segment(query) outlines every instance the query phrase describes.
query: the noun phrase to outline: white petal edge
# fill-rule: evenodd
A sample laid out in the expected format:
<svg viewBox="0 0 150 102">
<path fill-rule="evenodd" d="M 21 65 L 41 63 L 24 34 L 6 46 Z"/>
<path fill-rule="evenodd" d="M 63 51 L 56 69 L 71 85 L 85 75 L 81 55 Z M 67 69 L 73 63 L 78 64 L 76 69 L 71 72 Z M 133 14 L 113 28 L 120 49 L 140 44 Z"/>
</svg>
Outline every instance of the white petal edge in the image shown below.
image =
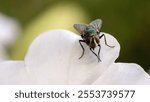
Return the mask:
<svg viewBox="0 0 150 102">
<path fill-rule="evenodd" d="M 137 85 L 135 84 L 142 85 L 150 85 L 150 76 L 144 71 L 142 67 L 136 64 L 132 63 L 115 63 L 109 67 L 107 71 L 106 70 L 104 74 L 103 72 L 103 75 L 98 78 L 93 84 L 100 85 L 100 84 L 109 85 L 107 84 L 113 85 L 111 84 L 118 85 Z"/>
</svg>

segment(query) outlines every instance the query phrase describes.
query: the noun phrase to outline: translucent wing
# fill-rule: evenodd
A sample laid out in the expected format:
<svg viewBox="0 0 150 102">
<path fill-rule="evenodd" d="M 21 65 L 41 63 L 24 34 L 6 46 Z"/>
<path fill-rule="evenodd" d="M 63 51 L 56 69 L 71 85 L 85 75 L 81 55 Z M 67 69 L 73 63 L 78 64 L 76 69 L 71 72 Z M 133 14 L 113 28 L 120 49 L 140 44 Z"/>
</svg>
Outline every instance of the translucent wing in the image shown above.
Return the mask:
<svg viewBox="0 0 150 102">
<path fill-rule="evenodd" d="M 81 34 L 85 34 L 86 27 L 89 25 L 83 24 L 74 24 L 74 28 Z"/>
<path fill-rule="evenodd" d="M 102 25 L 102 20 L 101 19 L 97 19 L 93 21 L 88 25 L 90 25 L 96 30 L 97 30 L 99 33 Z"/>
</svg>

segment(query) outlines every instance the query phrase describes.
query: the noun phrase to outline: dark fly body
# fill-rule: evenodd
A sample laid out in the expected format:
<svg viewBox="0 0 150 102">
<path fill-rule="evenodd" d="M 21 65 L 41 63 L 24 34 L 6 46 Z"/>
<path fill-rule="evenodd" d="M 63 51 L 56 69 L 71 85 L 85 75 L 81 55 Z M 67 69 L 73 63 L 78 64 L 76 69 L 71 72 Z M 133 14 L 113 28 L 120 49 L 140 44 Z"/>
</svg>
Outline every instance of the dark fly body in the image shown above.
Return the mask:
<svg viewBox="0 0 150 102">
<path fill-rule="evenodd" d="M 101 49 L 100 40 L 103 36 L 104 37 L 105 45 L 106 45 L 111 48 L 115 47 L 113 46 L 111 46 L 107 44 L 106 38 L 104 34 L 100 35 L 100 31 L 102 23 L 102 20 L 101 19 L 97 19 L 93 21 L 89 24 L 74 24 L 74 28 L 79 32 L 82 38 L 82 40 L 79 40 L 79 42 L 81 46 L 83 51 L 81 56 L 78 58 L 81 59 L 83 57 L 85 50 L 82 44 L 82 42 L 87 44 L 89 47 L 92 53 L 98 58 L 98 62 L 101 61 L 100 56 L 100 51 Z M 98 45 L 99 49 L 97 53 L 94 52 L 94 50 Z"/>
</svg>

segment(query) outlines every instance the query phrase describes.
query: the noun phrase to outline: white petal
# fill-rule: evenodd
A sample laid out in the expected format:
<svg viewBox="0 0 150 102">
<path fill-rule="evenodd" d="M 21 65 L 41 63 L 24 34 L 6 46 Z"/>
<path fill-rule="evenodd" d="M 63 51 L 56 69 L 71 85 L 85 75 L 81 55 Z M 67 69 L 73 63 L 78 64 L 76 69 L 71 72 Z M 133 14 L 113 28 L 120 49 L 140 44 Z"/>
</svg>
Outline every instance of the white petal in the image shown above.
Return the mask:
<svg viewBox="0 0 150 102">
<path fill-rule="evenodd" d="M 28 77 L 27 70 L 25 68 L 24 62 L 22 61 L 3 61 L 5 62 L 1 62 L 0 65 L 0 84 L 29 84 L 29 81 L 31 81 L 29 75 Z"/>
<path fill-rule="evenodd" d="M 79 36 L 78 36 L 73 33 L 69 31 L 63 30 L 51 30 L 53 31 L 46 32 L 42 34 L 37 38 L 35 39 L 31 45 L 25 58 L 25 63 L 27 67 L 27 69 L 31 72 L 32 76 L 37 78 L 37 84 L 67 84 L 68 80 L 68 75 L 69 67 L 71 59 L 72 50 L 77 39 L 79 39 Z M 72 55 L 78 55 L 76 53 Z"/>
<path fill-rule="evenodd" d="M 90 84 L 95 80 L 96 80 L 99 75 L 104 72 L 109 65 L 115 61 L 119 54 L 119 51 L 120 47 L 118 41 L 110 35 L 106 34 L 106 37 L 108 41 L 111 45 L 115 46 L 115 48 L 110 48 L 105 45 L 103 41 L 104 41 L 102 38 L 102 40 L 101 46 L 102 44 L 101 53 L 101 58 L 102 62 L 98 63 L 98 61 L 96 57 L 93 53 L 90 52 L 89 47 L 85 44 L 84 43 L 85 50 L 85 54 L 81 60 L 77 59 L 81 56 L 82 50 L 81 46 L 79 44 L 78 40 L 81 39 L 79 36 L 71 32 L 64 30 L 53 30 L 42 34 L 36 39 L 34 41 L 28 51 L 28 53 L 25 59 L 25 63 L 28 68 L 33 75 L 33 72 L 35 77 L 38 77 L 39 81 L 38 83 L 55 84 Z M 98 53 L 98 48 L 94 51 Z"/>
<path fill-rule="evenodd" d="M 112 46 L 116 46 L 113 48 L 111 48 L 105 45 L 103 37 L 101 40 L 101 50 L 100 54 L 101 62 L 98 62 L 98 60 L 94 54 L 90 51 L 88 46 L 85 44 L 84 43 L 85 53 L 82 59 L 78 60 L 79 57 L 81 56 L 82 50 L 79 44 L 75 45 L 78 46 L 74 49 L 72 55 L 73 53 L 71 60 L 72 58 L 72 61 L 70 65 L 69 84 L 92 84 L 100 75 L 106 71 L 110 64 L 111 65 L 116 60 L 119 55 L 120 47 L 120 46 L 116 39 L 112 36 L 108 34 L 104 33 L 106 36 L 107 43 Z M 74 53 L 77 53 L 81 55 L 75 55 L 78 57 L 73 57 L 75 56 Z M 98 46 L 95 50 L 96 54 L 98 51 Z M 78 51 L 78 52 L 76 51 L 77 49 Z"/>
<path fill-rule="evenodd" d="M 129 64 L 114 64 L 114 62 L 118 56 L 120 48 L 119 44 L 115 38 L 110 35 L 105 33 L 107 39 L 107 43 L 110 45 L 115 46 L 114 48 L 110 48 L 106 46 L 103 39 L 101 39 L 101 46 L 102 46 L 100 55 L 102 62 L 97 63 L 99 62 L 98 61 L 95 55 L 91 52 L 90 53 L 89 47 L 85 44 L 83 44 L 83 45 L 85 49 L 85 53 L 82 59 L 77 59 L 81 56 L 82 50 L 82 49 L 78 41 L 81 38 L 77 35 L 69 31 L 63 30 L 51 30 L 53 31 L 46 32 L 42 34 L 34 40 L 30 47 L 26 56 L 24 62 L 4 62 L 0 64 L 0 83 L 3 84 L 94 84 L 108 84 L 126 84 L 125 81 L 128 84 L 138 84 L 142 82 L 147 84 L 149 80 L 149 76 L 139 67 L 134 67 Z M 128 82 L 124 79 L 129 79 L 129 74 L 132 78 Z M 96 53 L 98 50 L 98 46 L 95 51 Z M 137 75 L 141 76 L 137 78 L 136 79 Z M 129 73 L 131 69 L 132 73 Z M 8 79 L 4 81 L 2 79 Z M 122 72 L 121 76 L 120 72 Z M 10 77 L 13 76 L 15 77 Z"/>
<path fill-rule="evenodd" d="M 146 84 L 150 84 L 150 77 L 139 65 L 130 63 L 116 63 L 112 65 L 111 65 L 106 72 L 102 74 L 104 75 L 102 75 L 92 84 L 117 84 L 115 85 L 122 84 L 124 85 L 135 84 L 133 85 L 137 84 L 141 84 L 139 85 Z"/>
</svg>

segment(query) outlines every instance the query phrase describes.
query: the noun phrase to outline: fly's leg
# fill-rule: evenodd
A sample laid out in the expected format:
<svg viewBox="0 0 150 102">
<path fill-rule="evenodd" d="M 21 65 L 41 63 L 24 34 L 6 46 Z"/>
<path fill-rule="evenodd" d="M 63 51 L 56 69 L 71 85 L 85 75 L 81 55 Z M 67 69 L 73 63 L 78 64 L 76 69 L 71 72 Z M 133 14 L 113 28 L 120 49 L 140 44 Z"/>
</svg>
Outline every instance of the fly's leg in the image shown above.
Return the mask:
<svg viewBox="0 0 150 102">
<path fill-rule="evenodd" d="M 91 52 L 98 58 L 98 62 L 100 62 L 101 61 L 99 57 L 92 49 L 93 48 L 90 48 Z"/>
<path fill-rule="evenodd" d="M 85 44 L 85 40 L 79 40 L 80 45 L 83 51 L 81 57 L 78 58 L 81 59 L 83 57 L 85 50 L 81 42 L 84 42 Z"/>
<path fill-rule="evenodd" d="M 107 44 L 106 38 L 104 34 L 103 34 L 100 36 L 99 37 L 100 40 L 103 36 L 104 37 L 105 45 L 106 45 L 111 48 L 114 48 L 116 46 L 111 46 Z"/>
<path fill-rule="evenodd" d="M 100 57 L 100 53 L 101 47 L 102 46 L 98 45 L 99 47 L 98 56 L 100 61 L 101 61 Z"/>
</svg>

